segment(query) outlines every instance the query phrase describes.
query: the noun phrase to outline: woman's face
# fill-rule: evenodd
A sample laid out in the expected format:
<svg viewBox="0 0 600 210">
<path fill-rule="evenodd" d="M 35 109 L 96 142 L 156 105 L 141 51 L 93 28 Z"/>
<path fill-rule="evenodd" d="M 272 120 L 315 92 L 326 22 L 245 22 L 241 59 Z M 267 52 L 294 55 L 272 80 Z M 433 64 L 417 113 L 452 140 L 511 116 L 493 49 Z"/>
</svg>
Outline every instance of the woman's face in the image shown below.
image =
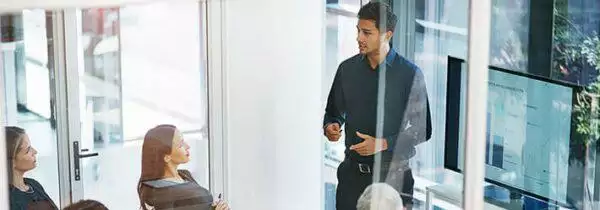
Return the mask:
<svg viewBox="0 0 600 210">
<path fill-rule="evenodd" d="M 173 138 L 172 150 L 170 156 L 171 162 L 174 164 L 183 164 L 189 162 L 189 146 L 184 140 L 182 134 L 178 131 L 180 130 L 175 130 L 175 132 Z"/>
<path fill-rule="evenodd" d="M 25 172 L 34 169 L 36 166 L 36 158 L 37 150 L 34 149 L 31 145 L 28 135 L 24 134 L 21 138 L 22 138 L 20 147 L 18 148 L 15 156 L 13 162 L 13 169 L 18 171 Z"/>
</svg>

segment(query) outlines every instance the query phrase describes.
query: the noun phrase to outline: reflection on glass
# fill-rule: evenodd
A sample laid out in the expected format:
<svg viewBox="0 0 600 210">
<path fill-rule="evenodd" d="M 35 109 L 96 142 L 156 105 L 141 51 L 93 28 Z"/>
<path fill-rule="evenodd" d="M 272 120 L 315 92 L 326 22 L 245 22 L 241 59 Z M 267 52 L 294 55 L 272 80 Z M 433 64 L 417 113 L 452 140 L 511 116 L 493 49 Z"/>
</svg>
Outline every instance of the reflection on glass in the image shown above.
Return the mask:
<svg viewBox="0 0 600 210">
<path fill-rule="evenodd" d="M 43 185 L 45 190 L 53 201 L 58 202 L 59 198 L 57 146 L 57 136 L 55 125 L 55 119 L 52 110 L 54 105 L 51 99 L 51 80 L 50 75 L 52 69 L 48 69 L 49 57 L 49 44 L 52 34 L 46 34 L 47 29 L 52 29 L 51 21 L 52 15 L 43 10 L 26 10 L 17 13 L 4 15 L 0 17 L 2 21 L 2 34 L 1 53 L 4 65 L 0 67 L 5 76 L 5 87 L 1 87 L 5 92 L 7 112 L 6 117 L 8 125 L 21 127 L 26 130 L 32 145 L 37 149 L 37 167 L 26 175 L 35 179 Z"/>
<path fill-rule="evenodd" d="M 597 61 L 600 60 L 600 37 L 598 33 L 599 22 L 598 24 L 600 6 L 596 1 L 588 0 L 578 1 L 556 0 L 554 4 L 553 18 L 554 16 L 553 37 L 552 78 L 576 84 L 582 87 L 582 91 L 576 94 L 576 102 L 573 113 L 576 117 L 574 121 L 574 126 L 579 141 L 572 142 L 570 161 L 569 171 L 575 171 L 579 173 L 570 173 L 570 182 L 569 193 L 578 208 L 591 208 L 594 202 L 598 205 L 599 190 L 598 183 L 598 173 L 600 161 L 597 160 L 598 152 L 598 140 L 600 136 L 600 128 L 598 124 L 598 107 L 600 88 L 600 82 L 598 77 L 600 68 Z"/>
<path fill-rule="evenodd" d="M 201 186 L 208 187 L 208 143 L 206 133 L 206 92 L 205 71 L 202 59 L 200 8 L 198 2 L 166 2 L 111 8 L 94 8 L 82 10 L 82 37 L 85 67 L 80 78 L 82 149 L 90 149 L 100 153 L 98 157 L 82 159 L 82 168 L 85 198 L 97 199 L 110 208 L 129 209 L 140 208 L 136 188 L 141 167 L 141 146 L 145 132 L 158 124 L 174 124 L 181 130 L 191 148 L 192 160 L 186 165 Z"/>
<path fill-rule="evenodd" d="M 526 72 L 527 68 L 528 57 L 527 53 L 528 48 L 529 22 L 529 0 L 494 0 L 492 4 L 491 30 L 490 45 L 490 64 L 496 66 L 512 70 Z"/>
<path fill-rule="evenodd" d="M 582 85 L 588 85 L 597 81 L 598 70 L 596 62 L 590 62 L 598 55 L 593 49 L 600 44 L 598 40 L 598 28 L 600 24 L 596 21 L 600 16 L 597 12 L 600 8 L 593 0 L 585 0 L 578 3 L 565 0 L 557 0 L 554 4 L 555 8 L 553 14 L 554 18 L 553 51 L 553 67 L 552 74 L 554 78 Z"/>
<path fill-rule="evenodd" d="M 506 208 L 507 203 L 516 203 L 520 205 L 553 206 L 557 204 L 565 206 L 573 205 L 573 200 L 578 200 L 578 195 L 569 189 L 578 185 L 574 179 L 568 179 L 574 174 L 581 173 L 581 169 L 572 166 L 569 159 L 579 152 L 569 150 L 576 147 L 576 136 L 571 127 L 573 97 L 577 89 L 571 86 L 517 73 L 511 70 L 494 67 L 490 69 L 488 91 L 488 103 L 485 158 L 486 180 L 490 183 L 485 189 L 486 201 L 495 202 Z M 449 124 L 446 128 L 447 135 L 446 144 L 446 165 L 449 169 L 460 172 L 464 169 L 461 160 L 463 158 L 466 111 L 463 100 L 466 95 L 466 70 L 464 61 L 450 58 L 448 88 L 450 96 L 448 104 L 458 104 L 460 99 L 461 106 L 448 106 L 448 119 L 459 119 L 459 125 Z M 513 200 L 523 198 L 523 202 Z M 541 200 L 550 200 L 550 202 L 541 202 Z"/>
<path fill-rule="evenodd" d="M 554 14 L 553 58 L 552 63 L 552 78 L 578 84 L 584 88 L 562 83 L 515 72 L 526 72 L 529 59 L 528 51 L 532 51 L 528 38 L 531 33 L 529 23 L 531 7 L 540 5 L 530 4 L 529 0 L 493 1 L 490 64 L 495 67 L 490 70 L 488 104 L 486 149 L 485 164 L 487 178 L 484 191 L 486 205 L 507 209 L 553 209 L 557 206 L 592 209 L 588 202 L 597 194 L 597 145 L 594 140 L 599 138 L 597 122 L 598 89 L 596 83 L 598 74 L 595 62 L 587 62 L 596 60 L 599 42 L 595 33 L 598 29 L 598 6 L 595 1 L 555 1 L 555 8 L 534 8 L 545 14 Z M 448 170 L 454 167 L 462 168 L 462 142 L 457 140 L 464 137 L 464 128 L 451 127 L 464 124 L 463 115 L 457 124 L 447 120 L 455 119 L 447 108 L 465 109 L 465 92 L 453 94 L 457 90 L 465 90 L 465 75 L 449 75 L 453 68 L 464 69 L 460 64 L 454 67 L 448 62 L 448 56 L 466 59 L 466 33 L 462 33 L 467 24 L 466 16 L 457 11 L 466 11 L 468 1 L 450 1 L 417 1 L 417 21 L 415 48 L 416 63 L 423 69 L 431 98 L 434 129 L 432 144 L 423 145 L 414 163 L 422 168 L 417 179 L 422 178 L 433 181 L 432 186 L 421 185 L 428 193 L 449 196 L 453 191 L 448 188 L 460 189 L 462 178 L 455 173 Z M 439 199 L 431 199 L 434 206 Z M 454 142 L 448 135 L 457 137 Z M 459 152 L 453 156 L 450 151 Z M 438 155 L 446 153 L 446 157 Z"/>
<path fill-rule="evenodd" d="M 415 62 L 423 71 L 428 91 L 432 115 L 433 134 L 430 143 L 417 148 L 417 155 L 413 160 L 414 169 L 419 176 L 435 183 L 452 184 L 460 186 L 463 180 L 451 173 L 444 173 L 444 143 L 445 135 L 444 128 L 446 124 L 447 72 L 447 62 L 448 56 L 463 58 L 467 57 L 467 35 L 468 1 L 460 0 L 446 1 L 442 3 L 432 0 L 430 1 L 417 1 L 415 14 L 417 19 L 415 31 Z"/>
</svg>

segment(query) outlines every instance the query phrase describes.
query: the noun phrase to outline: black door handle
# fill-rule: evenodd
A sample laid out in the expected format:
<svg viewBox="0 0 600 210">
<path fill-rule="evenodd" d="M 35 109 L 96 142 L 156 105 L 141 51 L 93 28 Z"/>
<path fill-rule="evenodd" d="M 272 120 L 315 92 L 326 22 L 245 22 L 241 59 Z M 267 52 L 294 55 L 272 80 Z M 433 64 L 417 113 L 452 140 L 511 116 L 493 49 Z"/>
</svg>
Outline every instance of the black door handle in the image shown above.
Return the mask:
<svg viewBox="0 0 600 210">
<path fill-rule="evenodd" d="M 79 158 L 86 158 L 91 157 L 98 156 L 98 154 L 99 153 L 95 152 L 94 153 L 82 154 L 79 155 Z"/>
<path fill-rule="evenodd" d="M 98 156 L 98 153 L 96 152 L 85 154 L 80 154 L 80 152 L 87 152 L 90 150 L 88 149 L 82 149 L 80 150 L 78 141 L 74 141 L 73 143 L 74 167 L 74 177 L 76 181 L 79 181 L 81 177 L 80 166 L 80 159 L 82 158 L 86 158 L 91 157 Z"/>
</svg>

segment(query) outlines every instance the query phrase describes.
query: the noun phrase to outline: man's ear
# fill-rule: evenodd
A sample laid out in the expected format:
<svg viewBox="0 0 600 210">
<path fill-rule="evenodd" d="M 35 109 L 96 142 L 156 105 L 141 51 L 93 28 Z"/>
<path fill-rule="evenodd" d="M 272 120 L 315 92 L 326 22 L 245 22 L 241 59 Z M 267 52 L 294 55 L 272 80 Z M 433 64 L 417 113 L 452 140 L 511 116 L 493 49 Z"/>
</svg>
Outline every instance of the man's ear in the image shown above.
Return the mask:
<svg viewBox="0 0 600 210">
<path fill-rule="evenodd" d="M 393 36 L 393 32 L 391 31 L 386 31 L 385 36 L 385 37 L 387 41 L 391 40 L 391 39 Z"/>
<path fill-rule="evenodd" d="M 167 163 L 169 163 L 171 160 L 171 156 L 169 155 L 165 155 L 164 157 L 164 161 Z"/>
</svg>

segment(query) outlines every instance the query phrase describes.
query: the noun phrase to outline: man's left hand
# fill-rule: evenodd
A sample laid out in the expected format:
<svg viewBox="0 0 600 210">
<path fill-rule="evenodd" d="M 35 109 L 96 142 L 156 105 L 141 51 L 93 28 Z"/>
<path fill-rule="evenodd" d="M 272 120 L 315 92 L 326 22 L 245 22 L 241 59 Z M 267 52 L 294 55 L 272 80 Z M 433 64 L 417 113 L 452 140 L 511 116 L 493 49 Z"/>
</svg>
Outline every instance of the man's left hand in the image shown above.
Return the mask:
<svg viewBox="0 0 600 210">
<path fill-rule="evenodd" d="M 379 152 L 387 149 L 388 145 L 387 146 L 387 141 L 384 139 L 378 139 L 374 137 L 364 134 L 361 133 L 357 131 L 356 133 L 358 137 L 362 138 L 363 142 L 356 144 L 351 146 L 350 149 L 355 151 L 362 156 L 369 156 Z M 377 145 L 377 142 L 381 142 L 380 147 L 376 149 Z"/>
</svg>

